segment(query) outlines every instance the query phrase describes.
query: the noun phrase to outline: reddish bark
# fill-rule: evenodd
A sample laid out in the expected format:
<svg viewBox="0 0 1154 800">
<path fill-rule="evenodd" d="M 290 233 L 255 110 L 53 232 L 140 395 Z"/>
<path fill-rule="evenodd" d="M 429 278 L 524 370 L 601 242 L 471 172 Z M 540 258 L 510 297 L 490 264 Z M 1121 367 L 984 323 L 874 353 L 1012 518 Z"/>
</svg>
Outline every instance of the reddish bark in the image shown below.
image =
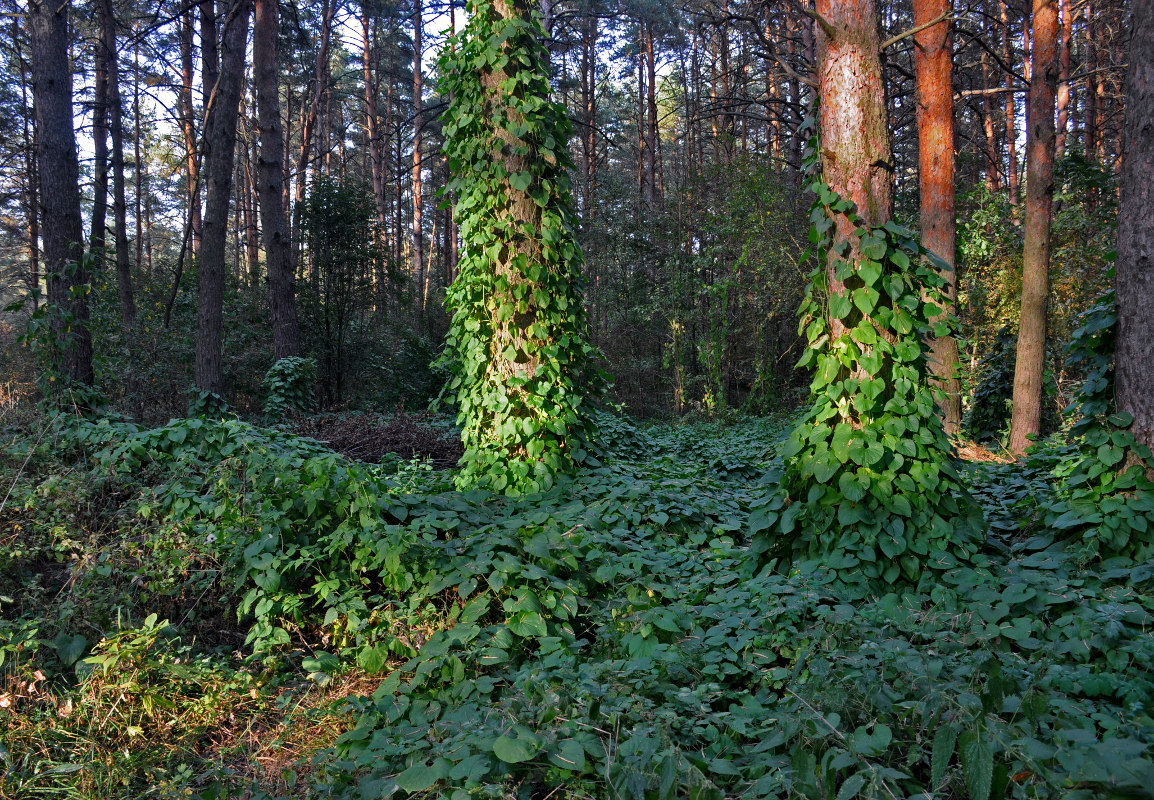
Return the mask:
<svg viewBox="0 0 1154 800">
<path fill-rule="evenodd" d="M 918 33 L 915 38 L 915 64 L 918 99 L 917 112 L 919 155 L 920 220 L 922 244 L 943 259 L 952 268 L 943 276 L 947 279 L 946 295 L 949 305 L 944 311 L 950 313 L 956 300 L 955 249 L 956 231 L 952 56 L 948 22 L 944 21 Z M 958 357 L 957 342 L 951 337 L 942 337 L 931 341 L 933 382 L 944 394 L 941 410 L 947 432 L 957 432 L 961 419 L 960 385 L 956 372 Z M 920 26 L 949 13 L 951 0 L 914 0 L 914 26 Z"/>
</svg>

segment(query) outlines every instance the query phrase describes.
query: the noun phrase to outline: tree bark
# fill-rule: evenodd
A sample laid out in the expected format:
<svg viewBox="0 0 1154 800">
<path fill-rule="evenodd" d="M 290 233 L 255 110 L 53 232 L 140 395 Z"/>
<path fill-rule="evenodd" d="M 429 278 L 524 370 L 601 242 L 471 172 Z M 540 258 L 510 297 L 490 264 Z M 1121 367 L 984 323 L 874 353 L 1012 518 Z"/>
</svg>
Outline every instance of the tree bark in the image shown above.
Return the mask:
<svg viewBox="0 0 1154 800">
<path fill-rule="evenodd" d="M 1055 152 L 1058 159 L 1065 154 L 1071 92 L 1070 81 L 1071 40 L 1072 36 L 1072 17 L 1071 0 L 1060 0 L 1060 33 L 1059 56 L 1059 71 L 1057 91 L 1057 120 Z"/>
<path fill-rule="evenodd" d="M 1140 444 L 1154 448 L 1154 337 L 1150 333 L 1149 317 L 1154 301 L 1154 219 L 1150 216 L 1154 205 L 1154 83 L 1154 0 L 1134 0 L 1125 94 L 1124 153 L 1121 186 L 1116 275 L 1118 325 L 1115 361 L 1117 410 L 1130 413 L 1134 418 L 1131 430 Z"/>
<path fill-rule="evenodd" d="M 920 221 L 922 244 L 943 259 L 952 268 L 945 274 L 947 307 L 943 313 L 952 313 L 957 296 L 955 265 L 956 232 L 952 58 L 949 22 L 944 21 L 917 34 L 914 47 L 917 91 L 917 117 L 919 152 Z M 958 348 L 953 336 L 931 340 L 932 357 L 931 366 L 935 384 L 943 393 L 941 411 L 947 434 L 957 432 L 961 419 L 960 384 L 957 376 Z M 920 26 L 951 11 L 951 0 L 914 0 L 914 27 Z"/>
<path fill-rule="evenodd" d="M 1049 285 L 1050 239 L 1055 143 L 1055 104 L 1058 73 L 1058 0 L 1034 0 L 1032 20 L 1032 75 L 1027 112 L 1027 178 L 1024 235 L 1022 296 L 1013 391 L 1013 405 L 1009 450 L 1016 454 L 1024 454 L 1030 443 L 1030 437 L 1040 434 L 1041 425 Z"/>
<path fill-rule="evenodd" d="M 94 50 L 92 130 L 93 142 L 93 173 L 94 193 L 89 240 L 90 248 L 95 257 L 103 261 L 107 230 L 108 178 L 108 131 L 109 123 L 108 92 L 109 86 L 107 65 L 110 57 L 115 58 L 116 49 L 114 20 L 106 19 L 108 2 L 97 2 L 97 10 L 100 32 Z"/>
<path fill-rule="evenodd" d="M 237 126 L 245 60 L 250 5 L 248 0 L 236 0 L 225 21 L 219 68 L 213 67 L 210 73 L 219 75 L 207 121 L 205 144 L 205 171 L 207 190 L 201 247 L 195 366 L 194 371 L 196 388 L 218 395 L 222 395 L 223 299 L 225 276 L 225 262 Z M 210 71 L 207 54 L 202 70 L 208 75 Z M 209 0 L 202 7 L 202 14 L 213 2 Z"/>
<path fill-rule="evenodd" d="M 253 36 L 254 85 L 256 90 L 260 152 L 257 164 L 256 184 L 260 207 L 275 358 L 279 359 L 300 355 L 299 327 L 295 299 L 294 272 L 287 224 L 283 202 L 284 154 L 278 88 L 278 49 L 279 14 L 278 0 L 256 0 Z"/>
<path fill-rule="evenodd" d="M 111 160 L 113 184 L 113 204 L 115 231 L 116 269 L 121 320 L 124 327 L 129 328 L 135 324 L 136 313 L 128 248 L 126 195 L 124 168 L 123 112 L 120 90 L 120 75 L 114 12 L 111 0 L 99 0 L 98 5 L 102 28 L 102 38 L 105 48 L 107 90 L 106 95 L 112 146 Z"/>
<path fill-rule="evenodd" d="M 34 113 L 28 113 L 22 117 L 22 133 L 24 157 L 24 205 L 28 235 L 28 269 L 26 280 L 34 311 L 39 307 L 40 265 L 39 234 L 39 180 L 36 160 L 38 148 Z M 22 106 L 26 109 L 31 109 L 28 96 L 28 68 L 21 45 L 19 17 L 13 16 L 11 26 L 12 38 L 19 74 Z"/>
<path fill-rule="evenodd" d="M 423 281 L 424 259 L 422 224 L 423 191 L 421 175 L 423 120 L 423 85 L 422 40 L 423 24 L 421 0 L 414 0 L 413 24 L 414 28 L 413 44 L 414 48 L 413 77 L 414 135 L 412 176 L 412 239 L 413 273 L 417 283 L 416 287 L 419 292 Z M 425 308 L 422 301 L 421 312 L 423 316 Z"/>
<path fill-rule="evenodd" d="M 179 111 L 181 129 L 185 146 L 186 180 L 188 194 L 190 238 L 193 253 L 198 254 L 202 228 L 202 213 L 198 172 L 197 137 L 192 89 L 194 80 L 193 39 L 194 24 L 192 6 L 181 14 L 180 27 L 181 81 Z"/>
<path fill-rule="evenodd" d="M 855 204 L 857 213 L 866 224 L 877 225 L 886 222 L 892 216 L 891 151 L 881 68 L 875 0 L 817 0 L 816 11 L 832 27 L 819 26 L 817 41 L 817 56 L 820 105 L 821 158 L 824 179 L 834 191 Z M 859 257 L 859 239 L 855 234 L 855 226 L 840 213 L 835 220 L 834 249 L 842 242 L 848 243 L 850 249 L 844 255 L 845 260 L 856 261 Z M 845 292 L 844 283 L 836 278 L 831 260 L 827 273 L 830 295 Z M 842 320 L 831 319 L 830 334 L 834 340 L 846 332 Z"/>
<path fill-rule="evenodd" d="M 28 17 L 31 35 L 31 61 L 37 133 L 37 160 L 39 171 L 41 217 L 43 221 L 44 265 L 48 280 L 48 301 L 53 304 L 52 328 L 60 346 L 54 366 L 71 384 L 93 385 L 92 343 L 88 326 L 87 277 L 83 256 L 83 231 L 80 206 L 79 169 L 73 123 L 71 67 L 69 57 L 68 5 L 34 0 L 30 4 Z"/>
</svg>

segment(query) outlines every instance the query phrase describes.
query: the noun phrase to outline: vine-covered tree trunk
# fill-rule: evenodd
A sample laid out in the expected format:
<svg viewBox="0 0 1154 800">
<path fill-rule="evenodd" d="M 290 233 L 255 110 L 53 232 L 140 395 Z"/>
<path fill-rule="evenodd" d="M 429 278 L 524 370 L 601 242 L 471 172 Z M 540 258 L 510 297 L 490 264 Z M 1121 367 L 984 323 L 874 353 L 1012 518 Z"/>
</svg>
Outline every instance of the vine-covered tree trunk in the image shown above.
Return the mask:
<svg viewBox="0 0 1154 800">
<path fill-rule="evenodd" d="M 956 234 L 952 60 L 948 21 L 943 21 L 916 34 L 914 47 L 917 89 L 917 116 L 919 151 L 920 229 L 923 246 L 938 255 L 951 269 L 942 275 L 946 280 L 945 294 L 950 306 L 943 311 L 951 314 L 957 297 L 955 240 Z M 944 393 L 941 409 L 947 434 L 957 432 L 961 419 L 960 384 L 957 376 L 958 348 L 954 337 L 933 338 L 931 367 L 937 387 Z M 920 26 L 950 12 L 950 0 L 916 0 L 914 4 L 914 26 Z"/>
<path fill-rule="evenodd" d="M 1140 443 L 1154 448 L 1154 339 L 1149 321 L 1154 301 L 1154 155 L 1154 0 L 1134 0 L 1126 90 L 1124 158 L 1122 171 L 1116 271 L 1116 291 L 1118 307 L 1118 326 L 1115 363 L 1117 408 L 1134 416 L 1132 431 Z"/>
<path fill-rule="evenodd" d="M 1050 236 L 1055 144 L 1055 102 L 1058 73 L 1058 15 L 1057 0 L 1033 0 L 1032 75 L 1027 112 L 1027 180 L 1025 210 L 1022 292 L 1013 394 L 1013 404 L 1009 449 L 1016 454 L 1023 454 L 1030 445 L 1030 437 L 1039 434 L 1041 425 L 1046 331 L 1049 288 Z"/>
<path fill-rule="evenodd" d="M 250 5 L 248 0 L 236 0 L 226 17 L 219 68 L 219 77 L 213 90 L 205 141 L 205 172 L 207 187 L 201 248 L 195 366 L 194 370 L 195 384 L 200 390 L 219 395 L 223 392 L 222 362 L 223 342 L 223 301 L 230 201 L 232 194 L 234 156 L 245 59 Z M 201 8 L 212 6 L 211 0 Z"/>
<path fill-rule="evenodd" d="M 447 301 L 454 313 L 447 344 L 457 363 L 453 385 L 460 403 L 466 451 L 460 484 L 483 484 L 510 494 L 547 489 L 556 474 L 571 471 L 586 460 L 585 445 L 592 427 L 583 398 L 599 384 L 580 289 L 581 253 L 576 241 L 569 182 L 568 119 L 564 109 L 548 99 L 547 59 L 540 22 L 525 0 L 471 0 L 472 16 L 457 48 L 446 48 L 440 70 L 454 99 L 444 127 L 453 198 L 463 245 L 458 275 Z"/>
<path fill-rule="evenodd" d="M 69 57 L 68 4 L 34 0 L 29 5 L 33 94 L 37 127 L 37 160 L 40 188 L 40 217 L 44 223 L 42 231 L 44 268 L 48 279 L 48 300 L 53 306 L 52 329 L 59 345 L 55 367 L 70 382 L 90 386 L 93 382 L 92 343 L 88 326 L 87 277 L 83 259 L 83 232 L 80 206 L 79 173 L 72 111 L 72 77 Z"/>
<path fill-rule="evenodd" d="M 821 166 L 824 179 L 836 193 L 855 204 L 858 214 L 867 225 L 884 224 L 892 215 L 892 159 L 883 87 L 875 0 L 817 0 L 817 12 L 824 22 L 819 27 L 817 50 L 820 103 Z M 834 249 L 844 247 L 849 249 L 832 259 L 827 274 L 829 293 L 833 295 L 845 293 L 846 285 L 836 276 L 833 262 L 840 258 L 856 262 L 860 257 L 856 226 L 845 214 L 838 214 L 835 219 Z M 834 317 L 831 321 L 830 338 L 837 339 L 846 331 L 842 320 Z"/>
<path fill-rule="evenodd" d="M 300 356 L 299 329 L 296 306 L 292 257 L 283 199 L 284 167 L 284 150 L 278 88 L 278 59 L 277 42 L 279 27 L 278 0 L 255 0 L 253 38 L 254 84 L 256 92 L 260 151 L 257 164 L 256 185 L 260 208 L 275 359 Z"/>
</svg>

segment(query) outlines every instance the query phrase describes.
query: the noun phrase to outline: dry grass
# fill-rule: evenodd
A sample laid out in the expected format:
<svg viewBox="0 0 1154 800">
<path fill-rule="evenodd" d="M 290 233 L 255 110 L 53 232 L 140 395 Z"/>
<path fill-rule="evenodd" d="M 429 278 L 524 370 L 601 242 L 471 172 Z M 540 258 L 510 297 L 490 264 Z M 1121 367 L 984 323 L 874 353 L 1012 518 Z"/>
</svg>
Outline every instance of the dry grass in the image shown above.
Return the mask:
<svg viewBox="0 0 1154 800">
<path fill-rule="evenodd" d="M 997 450 L 992 450 L 972 440 L 957 438 L 952 441 L 958 457 L 965 461 L 974 462 L 1011 463 L 1016 460 L 1014 456 L 999 446 Z"/>
</svg>

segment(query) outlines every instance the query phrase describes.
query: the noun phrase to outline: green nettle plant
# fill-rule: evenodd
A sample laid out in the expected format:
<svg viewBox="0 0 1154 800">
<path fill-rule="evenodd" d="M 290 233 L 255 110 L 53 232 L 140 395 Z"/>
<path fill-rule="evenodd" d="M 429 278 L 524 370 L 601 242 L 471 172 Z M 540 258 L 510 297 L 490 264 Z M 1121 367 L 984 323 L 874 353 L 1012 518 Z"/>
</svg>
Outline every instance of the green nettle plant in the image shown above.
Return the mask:
<svg viewBox="0 0 1154 800">
<path fill-rule="evenodd" d="M 564 108 L 550 100 L 542 25 L 522 0 L 472 0 L 470 23 L 446 48 L 441 60 L 442 92 L 452 98 L 444 127 L 451 178 L 449 185 L 463 245 L 458 275 L 446 298 L 453 317 L 446 345 L 456 373 L 449 386 L 459 402 L 465 452 L 457 483 L 462 487 L 483 486 L 512 495 L 547 489 L 558 474 L 572 472 L 593 458 L 586 448 L 595 431 L 586 398 L 600 390 L 604 376 L 596 365 L 597 352 L 589 342 L 581 291 L 582 254 L 576 242 L 567 168 L 571 165 L 566 143 L 570 128 Z"/>
<path fill-rule="evenodd" d="M 782 486 L 751 519 L 756 550 L 771 560 L 814 560 L 833 571 L 845 587 L 860 593 L 897 581 L 917 582 L 929 568 L 946 569 L 975 552 L 983 525 L 981 513 L 960 482 L 929 381 L 927 337 L 949 335 L 956 322 L 941 315 L 944 262 L 922 247 L 915 233 L 891 221 L 876 226 L 863 223 L 850 201 L 839 196 L 824 180 L 818 167 L 816 135 L 809 144 L 810 189 L 816 197 L 811 213 L 811 240 L 816 263 L 800 311 L 800 330 L 809 344 L 798 366 L 814 368 L 810 409 L 784 446 Z M 855 225 L 861 258 L 847 260 L 848 242 L 834 243 L 836 215 L 843 215 Z M 846 288 L 842 293 L 829 292 L 827 264 Z M 834 336 L 832 320 L 839 320 L 845 332 Z"/>
</svg>

